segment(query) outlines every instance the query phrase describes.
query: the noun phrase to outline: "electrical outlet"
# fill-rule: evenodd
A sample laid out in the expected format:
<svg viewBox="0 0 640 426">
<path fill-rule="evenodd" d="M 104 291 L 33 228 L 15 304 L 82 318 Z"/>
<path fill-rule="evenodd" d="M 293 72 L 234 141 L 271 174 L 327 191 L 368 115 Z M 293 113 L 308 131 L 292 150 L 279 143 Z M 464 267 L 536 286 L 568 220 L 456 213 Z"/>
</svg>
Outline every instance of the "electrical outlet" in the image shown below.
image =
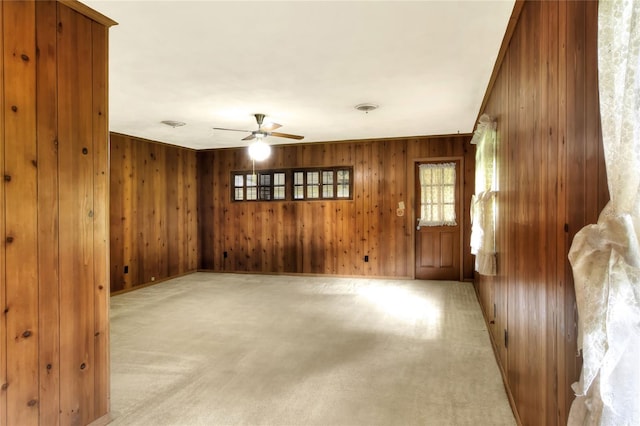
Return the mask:
<svg viewBox="0 0 640 426">
<path fill-rule="evenodd" d="M 364 262 L 369 262 L 369 257 L 370 256 L 366 255 L 364 257 Z"/>
<path fill-rule="evenodd" d="M 151 278 L 152 283 L 154 280 L 155 282 L 155 278 L 153 275 Z"/>
<path fill-rule="evenodd" d="M 125 265 L 124 268 L 124 274 L 128 274 L 129 270 L 129 269 L 128 265 Z"/>
<path fill-rule="evenodd" d="M 228 253 L 229 252 L 225 251 L 223 253 L 223 258 L 228 258 Z"/>
</svg>

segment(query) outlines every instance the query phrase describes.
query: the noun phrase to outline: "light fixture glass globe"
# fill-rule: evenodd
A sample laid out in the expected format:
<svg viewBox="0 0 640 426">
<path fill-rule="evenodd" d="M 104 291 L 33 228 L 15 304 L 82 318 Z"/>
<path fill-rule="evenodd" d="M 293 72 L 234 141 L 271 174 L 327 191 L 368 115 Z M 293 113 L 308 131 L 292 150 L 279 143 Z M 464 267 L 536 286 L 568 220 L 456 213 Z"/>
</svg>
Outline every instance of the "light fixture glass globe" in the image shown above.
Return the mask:
<svg viewBox="0 0 640 426">
<path fill-rule="evenodd" d="M 262 161 L 266 159 L 270 156 L 271 151 L 271 147 L 266 143 L 262 140 L 258 140 L 250 145 L 248 148 L 249 155 L 252 160 L 258 161 Z"/>
</svg>

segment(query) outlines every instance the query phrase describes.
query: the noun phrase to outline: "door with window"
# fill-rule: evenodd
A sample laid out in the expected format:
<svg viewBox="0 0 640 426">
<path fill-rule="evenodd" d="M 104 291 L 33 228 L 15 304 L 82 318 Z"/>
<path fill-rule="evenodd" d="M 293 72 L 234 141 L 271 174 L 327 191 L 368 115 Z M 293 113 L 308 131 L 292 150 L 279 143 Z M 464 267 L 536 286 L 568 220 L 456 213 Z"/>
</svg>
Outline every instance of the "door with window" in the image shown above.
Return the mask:
<svg viewBox="0 0 640 426">
<path fill-rule="evenodd" d="M 416 163 L 416 207 L 417 223 L 415 237 L 415 278 L 420 279 L 445 280 L 461 280 L 461 226 L 462 222 L 461 209 L 462 177 L 460 173 L 461 167 L 461 159 L 457 159 L 422 162 Z"/>
</svg>

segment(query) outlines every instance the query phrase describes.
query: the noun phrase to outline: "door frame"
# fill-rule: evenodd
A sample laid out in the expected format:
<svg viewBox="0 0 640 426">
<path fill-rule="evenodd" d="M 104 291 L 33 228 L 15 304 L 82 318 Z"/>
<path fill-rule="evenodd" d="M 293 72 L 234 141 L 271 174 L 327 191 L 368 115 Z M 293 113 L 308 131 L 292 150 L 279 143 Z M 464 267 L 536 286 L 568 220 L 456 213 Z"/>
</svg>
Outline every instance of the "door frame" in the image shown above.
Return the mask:
<svg viewBox="0 0 640 426">
<path fill-rule="evenodd" d="M 460 165 L 460 176 L 456 176 L 460 197 L 459 201 L 461 214 L 459 218 L 460 222 L 460 249 L 458 254 L 460 258 L 458 280 L 460 282 L 464 281 L 464 247 L 463 247 L 465 227 L 464 226 L 464 175 L 465 165 L 463 156 L 447 156 L 445 157 L 425 157 L 413 158 L 411 172 L 409 173 L 408 192 L 411 205 L 411 223 L 410 239 L 411 245 L 410 255 L 411 261 L 411 278 L 416 280 L 416 238 L 417 216 L 416 183 L 416 170 L 418 163 L 433 162 L 444 162 L 459 161 Z"/>
</svg>

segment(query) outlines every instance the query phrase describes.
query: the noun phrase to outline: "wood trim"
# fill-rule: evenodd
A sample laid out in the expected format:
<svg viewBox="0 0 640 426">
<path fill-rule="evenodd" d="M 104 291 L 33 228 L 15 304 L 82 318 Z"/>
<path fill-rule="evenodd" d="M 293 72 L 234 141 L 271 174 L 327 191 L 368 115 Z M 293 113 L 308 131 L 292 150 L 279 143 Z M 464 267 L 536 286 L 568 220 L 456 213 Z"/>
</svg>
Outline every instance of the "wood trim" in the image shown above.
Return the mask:
<svg viewBox="0 0 640 426">
<path fill-rule="evenodd" d="M 200 268 L 195 271 L 185 274 L 186 275 L 197 272 L 208 273 L 213 273 L 217 274 L 221 273 L 228 274 L 251 275 L 283 276 L 304 277 L 322 277 L 345 278 L 381 279 L 382 280 L 386 279 L 393 280 L 412 280 L 413 278 L 406 276 L 377 276 L 373 277 L 369 275 L 356 275 L 336 274 L 314 273 L 277 272 L 270 272 L 266 273 L 262 272 L 238 271 L 223 272 L 210 269 L 200 269 Z"/>
<path fill-rule="evenodd" d="M 56 0 L 60 3 L 81 14 L 94 21 L 103 25 L 108 29 L 110 27 L 118 24 L 117 22 L 95 10 L 77 0 Z"/>
<path fill-rule="evenodd" d="M 512 412 L 518 426 L 522 426 L 522 422 L 519 416 L 515 400 L 508 382 L 508 377 L 503 365 L 499 362 L 500 358 L 499 350 L 494 335 L 490 331 L 491 325 L 488 319 L 489 317 L 482 300 L 477 286 L 474 285 L 474 292 L 478 301 L 489 337 L 494 355 L 497 361 L 497 365 L 500 371 L 505 391 L 507 395 Z"/>
<path fill-rule="evenodd" d="M 112 422 L 115 418 L 110 414 L 112 413 L 107 413 L 88 424 L 87 426 L 105 426 Z"/>
<path fill-rule="evenodd" d="M 510 44 L 514 32 L 517 25 L 524 5 L 527 0 L 516 0 L 510 17 L 507 26 L 500 49 L 499 50 L 490 79 L 477 116 L 473 126 L 474 129 L 485 109 L 493 90 L 495 83 L 500 71 L 505 56 Z"/>
<path fill-rule="evenodd" d="M 154 281 L 141 284 L 134 286 L 136 287 L 127 288 L 120 290 L 112 292 L 110 296 L 115 296 L 133 291 L 142 288 L 148 287 L 173 279 L 185 276 L 200 271 L 198 270 L 192 270 L 186 272 L 171 276 L 162 278 Z"/>
<path fill-rule="evenodd" d="M 457 137 L 472 137 L 474 133 L 458 133 L 454 134 L 431 135 L 409 136 L 389 137 L 383 138 L 355 139 L 328 141 L 308 142 L 304 143 L 300 142 L 296 143 L 270 144 L 273 147 L 293 147 L 315 145 L 353 144 L 361 143 L 382 142 L 394 142 L 400 140 L 425 141 L 433 139 L 437 139 Z M 220 148 L 198 149 L 197 152 L 215 152 L 229 150 L 237 150 L 239 147 L 224 147 Z M 150 142 L 161 143 L 161 142 L 150 141 Z"/>
<path fill-rule="evenodd" d="M 199 152 L 203 150 L 192 149 L 194 148 L 185 147 L 164 142 L 148 139 L 141 137 L 131 135 L 117 132 L 109 131 L 109 135 L 113 136 L 114 135 L 119 137 L 126 138 L 134 139 L 141 142 L 158 145 L 167 147 L 172 148 L 180 149 L 191 152 Z"/>
</svg>

